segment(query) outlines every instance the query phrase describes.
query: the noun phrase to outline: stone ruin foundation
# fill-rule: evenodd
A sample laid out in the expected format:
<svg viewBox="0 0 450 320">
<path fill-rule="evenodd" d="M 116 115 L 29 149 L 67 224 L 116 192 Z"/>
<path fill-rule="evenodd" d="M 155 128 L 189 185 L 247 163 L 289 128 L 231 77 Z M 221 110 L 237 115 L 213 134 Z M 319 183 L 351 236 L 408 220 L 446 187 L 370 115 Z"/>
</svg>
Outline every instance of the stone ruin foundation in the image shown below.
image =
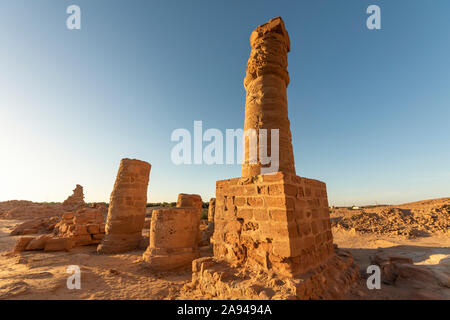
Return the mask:
<svg viewBox="0 0 450 320">
<path fill-rule="evenodd" d="M 147 200 L 147 191 L 151 166 L 149 163 L 134 159 L 122 159 L 112 193 L 106 222 L 105 235 L 103 240 L 96 250 L 100 253 L 118 253 L 130 251 L 137 249 L 142 239 L 142 230 L 144 225 Z"/>
<path fill-rule="evenodd" d="M 35 236 L 28 236 L 22 237 L 17 241 L 13 250 L 14 252 L 42 250 L 47 251 L 68 251 L 74 247 L 81 246 L 99 244 L 104 237 L 105 229 L 104 218 L 101 210 L 93 208 L 83 208 L 73 212 L 67 212 L 62 215 L 61 220 L 51 226 L 52 234 L 43 234 Z"/>
<path fill-rule="evenodd" d="M 214 233 L 212 239 L 214 257 L 196 259 L 192 265 L 193 277 L 188 289 L 196 290 L 206 298 L 235 299 L 336 299 L 342 297 L 351 284 L 356 281 L 359 273 L 350 254 L 336 249 L 333 244 L 326 186 L 323 182 L 296 176 L 287 108 L 286 89 L 289 82 L 287 67 L 287 54 L 290 48 L 289 37 L 281 18 L 275 18 L 255 30 L 250 37 L 251 53 L 244 82 L 247 93 L 245 117 L 245 129 L 279 129 L 279 172 L 261 174 L 265 164 L 251 161 L 248 139 L 244 140 L 244 158 L 241 177 L 217 182 L 214 222 Z M 268 146 L 271 137 L 268 132 Z"/>
<path fill-rule="evenodd" d="M 199 225 L 201 216 L 202 204 L 202 200 L 199 195 L 179 194 L 176 208 L 155 209 L 152 214 L 150 230 L 150 243 L 143 255 L 144 264 L 156 271 L 165 271 L 177 269 L 191 265 L 192 261 L 200 256 L 198 247 L 199 239 Z"/>
</svg>

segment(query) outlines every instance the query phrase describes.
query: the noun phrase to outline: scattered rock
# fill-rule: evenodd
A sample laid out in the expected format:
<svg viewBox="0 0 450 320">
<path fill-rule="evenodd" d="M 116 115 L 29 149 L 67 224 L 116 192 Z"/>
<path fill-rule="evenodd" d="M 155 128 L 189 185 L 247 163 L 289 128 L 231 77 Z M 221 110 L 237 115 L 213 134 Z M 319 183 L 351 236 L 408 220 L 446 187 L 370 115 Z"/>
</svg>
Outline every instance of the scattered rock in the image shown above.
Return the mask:
<svg viewBox="0 0 450 320">
<path fill-rule="evenodd" d="M 43 250 L 48 239 L 52 238 L 52 236 L 48 234 L 44 234 L 46 235 L 41 235 L 32 239 L 28 244 L 25 250 L 29 251 L 30 250 Z"/>
<path fill-rule="evenodd" d="M 52 238 L 47 241 L 43 250 L 49 252 L 54 251 L 68 251 L 72 248 L 73 244 L 73 242 L 71 238 L 65 237 L 63 238 Z"/>
<path fill-rule="evenodd" d="M 26 236 L 24 237 L 20 237 L 22 238 L 18 239 L 14 247 L 13 251 L 16 252 L 20 252 L 25 250 L 30 242 L 34 239 L 34 237 Z"/>
<path fill-rule="evenodd" d="M 117 270 L 115 269 L 111 269 L 110 268 L 109 273 L 114 275 L 118 275 L 121 273 Z"/>
</svg>

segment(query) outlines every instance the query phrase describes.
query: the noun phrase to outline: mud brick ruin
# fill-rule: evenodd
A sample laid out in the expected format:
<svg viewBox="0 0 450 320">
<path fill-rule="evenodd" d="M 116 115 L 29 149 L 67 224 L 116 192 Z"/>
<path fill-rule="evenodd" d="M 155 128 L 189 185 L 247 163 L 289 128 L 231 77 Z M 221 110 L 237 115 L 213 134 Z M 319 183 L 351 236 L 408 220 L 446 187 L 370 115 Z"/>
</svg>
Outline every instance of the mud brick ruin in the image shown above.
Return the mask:
<svg viewBox="0 0 450 320">
<path fill-rule="evenodd" d="M 143 261 L 147 266 L 156 271 L 165 271 L 177 269 L 191 265 L 192 261 L 200 256 L 198 248 L 200 233 L 199 227 L 202 207 L 202 200 L 199 195 L 179 194 L 177 203 L 177 207 L 154 210 L 152 216 L 150 230 L 150 243 L 143 255 Z"/>
<path fill-rule="evenodd" d="M 339 297 L 359 275 L 350 255 L 334 251 L 326 187 L 324 182 L 296 176 L 287 107 L 286 88 L 289 83 L 287 68 L 287 54 L 290 49 L 290 39 L 281 18 L 275 18 L 255 30 L 250 37 L 251 53 L 244 82 L 246 92 L 245 129 L 279 129 L 279 172 L 261 175 L 264 166 L 261 162 L 251 163 L 249 138 L 245 138 L 242 177 L 223 181 L 217 181 L 216 190 L 213 243 L 214 257 L 201 258 L 193 261 L 193 287 L 204 295 L 217 298 L 244 299 L 264 298 L 268 291 L 261 285 L 275 292 L 274 298 L 284 299 L 297 298 L 301 299 Z M 256 279 L 260 285 L 254 287 Z"/>
<path fill-rule="evenodd" d="M 63 203 L 64 208 L 76 209 L 81 208 L 85 206 L 83 188 L 81 185 L 77 184 L 75 189 L 73 190 L 73 194 L 68 197 Z"/>
<path fill-rule="evenodd" d="M 74 246 L 81 246 L 86 245 L 99 244 L 105 235 L 105 227 L 104 218 L 101 210 L 90 208 L 83 208 L 74 213 L 69 212 L 62 215 L 62 220 L 55 226 L 54 231 L 57 236 L 61 238 L 69 238 L 72 242 Z"/>
<path fill-rule="evenodd" d="M 147 200 L 147 191 L 151 166 L 149 163 L 134 159 L 122 159 L 111 196 L 110 201 L 106 224 L 106 233 L 102 242 L 96 250 L 100 253 L 118 253 L 137 249 L 142 238 L 142 230 L 144 225 Z"/>
</svg>

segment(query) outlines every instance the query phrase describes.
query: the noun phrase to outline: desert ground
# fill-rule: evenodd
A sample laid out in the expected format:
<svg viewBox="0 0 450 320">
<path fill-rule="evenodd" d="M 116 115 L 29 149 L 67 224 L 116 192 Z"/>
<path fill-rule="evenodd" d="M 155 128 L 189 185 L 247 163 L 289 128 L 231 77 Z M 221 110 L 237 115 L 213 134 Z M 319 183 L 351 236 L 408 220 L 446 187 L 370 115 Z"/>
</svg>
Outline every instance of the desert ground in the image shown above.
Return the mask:
<svg viewBox="0 0 450 320">
<path fill-rule="evenodd" d="M 360 270 L 360 279 L 349 291 L 344 299 L 450 299 L 450 198 L 444 198 L 417 202 L 394 206 L 380 206 L 356 209 L 346 208 L 331 208 L 334 243 L 340 248 L 350 252 Z M 97 245 L 80 246 L 67 251 L 50 252 L 34 251 L 13 252 L 14 245 L 22 235 L 10 235 L 13 230 L 25 222 L 38 218 L 49 218 L 60 204 L 38 204 L 30 202 L 5 202 L 0 204 L 0 299 L 208 299 L 185 289 L 192 276 L 191 268 L 170 272 L 152 272 L 142 264 L 142 256 L 145 249 L 145 244 L 139 249 L 131 252 L 119 254 L 97 254 Z M 366 283 L 368 266 L 376 263 L 381 264 L 383 269 L 381 289 L 368 290 Z M 66 283 L 69 275 L 66 271 L 69 265 L 79 265 L 81 272 L 81 289 L 68 290 Z M 202 257 L 212 255 L 211 246 L 205 246 L 200 249 Z M 147 216 L 143 235 L 148 244 L 149 226 L 149 219 Z M 397 264 L 390 262 L 399 260 L 403 263 Z M 42 228 L 38 233 L 47 233 Z"/>
</svg>

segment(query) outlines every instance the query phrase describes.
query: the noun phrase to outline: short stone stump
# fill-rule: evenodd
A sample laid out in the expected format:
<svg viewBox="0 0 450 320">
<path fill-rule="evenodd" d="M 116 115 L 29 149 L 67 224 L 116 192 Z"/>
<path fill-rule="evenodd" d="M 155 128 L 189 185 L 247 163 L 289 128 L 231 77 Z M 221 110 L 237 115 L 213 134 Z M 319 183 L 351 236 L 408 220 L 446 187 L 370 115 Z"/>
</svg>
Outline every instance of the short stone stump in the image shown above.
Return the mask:
<svg viewBox="0 0 450 320">
<path fill-rule="evenodd" d="M 158 271 L 166 271 L 178 269 L 185 267 L 190 267 L 193 260 L 199 258 L 199 252 L 197 244 L 197 236 L 199 227 L 198 210 L 195 208 L 183 208 L 175 207 L 155 210 L 153 211 L 150 229 L 150 243 L 143 255 L 144 264 L 153 270 Z"/>
</svg>

